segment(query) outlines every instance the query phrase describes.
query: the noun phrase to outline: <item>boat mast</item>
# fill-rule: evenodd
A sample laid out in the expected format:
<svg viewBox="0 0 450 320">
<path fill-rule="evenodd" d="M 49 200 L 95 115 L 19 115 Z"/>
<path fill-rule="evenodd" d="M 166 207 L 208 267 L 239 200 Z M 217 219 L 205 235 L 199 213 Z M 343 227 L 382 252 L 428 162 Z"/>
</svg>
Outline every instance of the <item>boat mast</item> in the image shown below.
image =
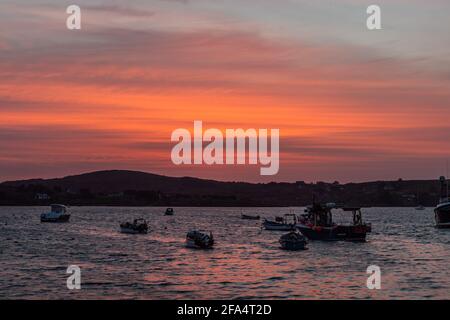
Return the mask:
<svg viewBox="0 0 450 320">
<path fill-rule="evenodd" d="M 446 189 L 447 193 L 447 202 L 449 199 L 449 180 L 448 182 L 449 175 L 449 163 L 447 158 L 446 163 L 446 180 L 447 178 L 446 182 L 447 190 Z"/>
</svg>

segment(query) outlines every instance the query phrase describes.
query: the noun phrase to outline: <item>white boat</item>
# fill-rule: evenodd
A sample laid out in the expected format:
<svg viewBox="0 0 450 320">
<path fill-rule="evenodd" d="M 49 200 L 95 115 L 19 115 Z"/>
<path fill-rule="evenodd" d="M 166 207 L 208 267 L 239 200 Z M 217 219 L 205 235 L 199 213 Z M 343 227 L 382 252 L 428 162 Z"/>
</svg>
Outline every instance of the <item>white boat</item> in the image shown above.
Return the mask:
<svg viewBox="0 0 450 320">
<path fill-rule="evenodd" d="M 241 214 L 241 219 L 248 220 L 259 220 L 260 218 L 260 216 L 259 215 L 253 216 L 251 215 Z"/>
<path fill-rule="evenodd" d="M 132 223 L 128 222 L 121 223 L 120 226 L 120 231 L 121 233 L 130 234 L 147 234 L 148 232 L 148 226 L 147 222 L 143 219 L 139 219 L 135 219 Z"/>
<path fill-rule="evenodd" d="M 285 214 L 283 217 L 283 221 L 281 222 L 273 221 L 265 219 L 264 220 L 262 225 L 265 230 L 280 231 L 286 231 L 295 230 L 298 222 L 297 216 L 294 214 Z"/>
<path fill-rule="evenodd" d="M 40 221 L 43 222 L 68 222 L 70 218 L 70 214 L 67 213 L 67 207 L 63 205 L 59 204 L 54 204 L 49 207 L 51 207 L 51 211 L 46 213 L 42 213 L 40 217 Z"/>
<path fill-rule="evenodd" d="M 188 248 L 205 249 L 210 249 L 212 248 L 214 244 L 214 240 L 213 236 L 211 232 L 208 233 L 200 231 L 195 230 L 188 232 L 186 236 L 186 245 Z"/>
</svg>

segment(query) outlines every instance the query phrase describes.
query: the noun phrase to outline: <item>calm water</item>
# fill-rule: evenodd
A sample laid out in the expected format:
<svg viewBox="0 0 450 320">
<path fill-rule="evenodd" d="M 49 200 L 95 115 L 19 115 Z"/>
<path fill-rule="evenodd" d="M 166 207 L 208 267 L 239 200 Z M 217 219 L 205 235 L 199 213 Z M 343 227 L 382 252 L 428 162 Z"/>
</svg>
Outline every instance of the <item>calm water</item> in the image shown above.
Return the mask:
<svg viewBox="0 0 450 320">
<path fill-rule="evenodd" d="M 257 213 L 265 217 L 301 211 L 297 208 L 175 208 L 175 216 L 163 216 L 164 208 L 132 208 L 74 207 L 70 208 L 71 222 L 67 224 L 40 224 L 38 215 L 48 209 L 43 207 L 0 207 L 0 298 L 51 299 L 209 299 L 267 298 L 272 299 L 328 299 L 332 298 L 385 299 L 450 299 L 450 230 L 434 229 L 432 209 L 418 211 L 408 208 L 373 208 L 365 210 L 364 220 L 373 223 L 373 233 L 369 235 L 367 243 L 338 242 L 334 243 L 310 242 L 308 251 L 288 252 L 279 249 L 278 239 L 282 233 L 270 231 L 261 231 L 259 221 L 240 220 L 241 212 L 251 214 Z M 207 252 L 184 248 L 184 238 L 187 231 L 194 227 L 213 231 L 216 241 L 216 248 Z M 145 217 L 152 226 L 149 235 L 126 235 L 118 233 L 118 223 L 127 218 Z M 71 264 L 80 265 L 82 272 L 82 289 L 71 291 L 66 288 L 66 268 Z M 382 290 L 368 290 L 366 286 L 366 268 L 374 263 L 382 270 Z"/>
</svg>

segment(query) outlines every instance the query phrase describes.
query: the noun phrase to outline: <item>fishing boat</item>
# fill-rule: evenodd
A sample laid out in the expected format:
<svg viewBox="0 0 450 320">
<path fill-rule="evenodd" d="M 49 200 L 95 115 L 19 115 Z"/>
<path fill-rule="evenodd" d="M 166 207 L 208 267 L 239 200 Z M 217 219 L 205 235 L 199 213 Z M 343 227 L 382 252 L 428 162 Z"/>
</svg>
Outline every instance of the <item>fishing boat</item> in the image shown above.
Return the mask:
<svg viewBox="0 0 450 320">
<path fill-rule="evenodd" d="M 441 187 L 441 194 L 439 203 L 434 210 L 435 214 L 436 228 L 450 228 L 450 207 L 449 188 L 448 183 L 445 177 L 441 175 L 440 179 Z"/>
<path fill-rule="evenodd" d="M 243 214 L 241 214 L 241 219 L 250 220 L 260 220 L 260 216 L 259 215 L 255 216 Z"/>
<path fill-rule="evenodd" d="M 147 234 L 148 232 L 148 225 L 145 219 L 139 218 L 141 219 L 136 219 L 132 222 L 125 222 L 120 224 L 120 231 L 121 233 L 130 234 Z"/>
<path fill-rule="evenodd" d="M 296 231 L 292 231 L 280 237 L 279 242 L 280 244 L 282 249 L 287 250 L 305 250 L 306 248 L 307 240 L 300 232 Z"/>
<path fill-rule="evenodd" d="M 167 208 L 165 212 L 165 215 L 172 216 L 174 213 L 174 209 L 172 208 Z"/>
<path fill-rule="evenodd" d="M 54 204 L 50 206 L 51 210 L 50 212 L 44 213 L 41 214 L 40 219 L 41 222 L 52 222 L 56 223 L 63 222 L 68 222 L 70 218 L 70 214 L 66 213 L 68 208 L 64 205 L 58 204 Z"/>
<path fill-rule="evenodd" d="M 283 217 L 283 221 L 281 222 L 273 221 L 265 219 L 264 220 L 262 225 L 265 230 L 280 231 L 288 231 L 295 230 L 298 220 L 296 215 L 294 214 L 285 214 Z"/>
<path fill-rule="evenodd" d="M 365 242 L 367 233 L 371 232 L 372 228 L 370 224 L 363 222 L 362 217 L 361 208 L 357 207 L 347 207 L 339 208 L 346 212 L 352 212 L 353 216 L 353 223 L 348 225 L 334 223 L 332 217 L 332 211 L 335 207 L 328 205 L 323 205 L 318 203 L 314 203 L 309 212 L 312 216 L 311 220 L 302 225 L 300 223 L 297 227 L 301 233 L 311 240 L 316 240 L 335 241 L 339 240 L 354 241 L 358 241 Z"/>
<path fill-rule="evenodd" d="M 419 210 L 420 211 L 425 210 L 425 207 L 421 205 L 420 205 L 416 207 L 415 206 L 415 210 Z"/>
<path fill-rule="evenodd" d="M 211 232 L 207 233 L 202 231 L 192 230 L 187 233 L 186 238 L 186 247 L 190 248 L 201 249 L 210 249 L 212 248 L 214 244 L 214 240 L 213 236 Z"/>
</svg>

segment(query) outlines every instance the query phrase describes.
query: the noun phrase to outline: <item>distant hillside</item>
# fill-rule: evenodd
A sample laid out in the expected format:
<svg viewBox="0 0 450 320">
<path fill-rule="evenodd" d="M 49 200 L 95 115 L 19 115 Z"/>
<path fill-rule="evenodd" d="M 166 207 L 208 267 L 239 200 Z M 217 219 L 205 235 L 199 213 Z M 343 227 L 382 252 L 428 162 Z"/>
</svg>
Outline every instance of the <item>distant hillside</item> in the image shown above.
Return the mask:
<svg viewBox="0 0 450 320">
<path fill-rule="evenodd" d="M 343 203 L 347 205 L 370 206 L 415 206 L 419 203 L 428 206 L 435 206 L 439 197 L 439 184 L 438 180 L 416 181 L 382 181 L 344 184 L 319 182 L 315 183 L 305 183 L 301 181 L 294 183 L 279 183 L 257 184 L 238 182 L 223 182 L 187 177 L 177 178 L 134 171 L 115 170 L 111 171 L 101 171 L 53 179 L 37 179 L 5 182 L 0 184 L 0 205 L 45 205 L 55 202 L 77 205 L 167 206 L 303 206 L 311 203 L 313 195 L 320 201 Z"/>
</svg>

